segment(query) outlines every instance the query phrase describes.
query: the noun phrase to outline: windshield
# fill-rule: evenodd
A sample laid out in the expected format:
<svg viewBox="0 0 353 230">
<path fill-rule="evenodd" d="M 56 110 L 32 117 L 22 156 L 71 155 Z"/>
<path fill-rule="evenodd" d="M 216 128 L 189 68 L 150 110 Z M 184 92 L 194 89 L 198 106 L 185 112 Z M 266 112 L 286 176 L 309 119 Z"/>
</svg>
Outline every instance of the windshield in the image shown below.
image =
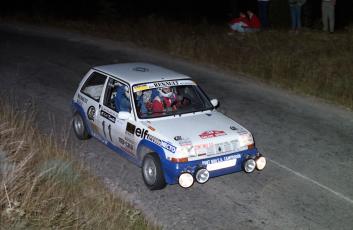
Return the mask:
<svg viewBox="0 0 353 230">
<path fill-rule="evenodd" d="M 179 80 L 177 81 L 154 82 L 145 84 L 135 85 L 133 88 L 135 104 L 138 117 L 146 119 L 164 116 L 172 116 L 196 112 L 214 109 L 208 98 L 198 86 L 192 80 Z"/>
</svg>

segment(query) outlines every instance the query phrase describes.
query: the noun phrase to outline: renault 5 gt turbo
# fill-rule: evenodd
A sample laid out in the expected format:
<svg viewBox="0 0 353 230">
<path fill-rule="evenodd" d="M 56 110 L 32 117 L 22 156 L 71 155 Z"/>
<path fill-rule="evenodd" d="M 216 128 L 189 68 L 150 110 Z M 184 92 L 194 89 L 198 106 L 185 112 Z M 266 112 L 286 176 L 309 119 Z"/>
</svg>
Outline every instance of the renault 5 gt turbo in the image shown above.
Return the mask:
<svg viewBox="0 0 353 230">
<path fill-rule="evenodd" d="M 218 99 L 210 100 L 204 92 L 190 77 L 159 66 L 145 63 L 124 63 L 92 67 L 81 81 L 72 101 L 73 115 L 73 128 L 77 137 L 82 140 L 94 137 L 119 154 L 141 167 L 143 181 L 150 190 L 162 189 L 167 184 L 173 184 L 177 183 L 184 188 L 191 187 L 195 181 L 201 184 L 206 183 L 210 178 L 241 171 L 248 173 L 258 170 L 263 170 L 266 164 L 266 158 L 260 154 L 255 145 L 252 134 L 238 123 L 221 113 L 217 111 Z"/>
</svg>

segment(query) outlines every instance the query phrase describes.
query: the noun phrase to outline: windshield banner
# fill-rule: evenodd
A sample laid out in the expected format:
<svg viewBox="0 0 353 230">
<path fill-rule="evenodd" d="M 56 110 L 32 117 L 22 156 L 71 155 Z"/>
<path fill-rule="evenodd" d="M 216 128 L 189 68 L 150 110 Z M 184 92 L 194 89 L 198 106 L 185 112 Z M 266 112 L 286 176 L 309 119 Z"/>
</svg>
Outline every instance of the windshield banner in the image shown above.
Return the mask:
<svg viewBox="0 0 353 230">
<path fill-rule="evenodd" d="M 190 80 L 172 80 L 170 81 L 162 81 L 149 83 L 137 85 L 136 84 L 133 88 L 133 92 L 137 92 L 142 91 L 149 89 L 158 88 L 169 87 L 183 85 L 196 85 L 196 83 L 194 81 Z"/>
</svg>

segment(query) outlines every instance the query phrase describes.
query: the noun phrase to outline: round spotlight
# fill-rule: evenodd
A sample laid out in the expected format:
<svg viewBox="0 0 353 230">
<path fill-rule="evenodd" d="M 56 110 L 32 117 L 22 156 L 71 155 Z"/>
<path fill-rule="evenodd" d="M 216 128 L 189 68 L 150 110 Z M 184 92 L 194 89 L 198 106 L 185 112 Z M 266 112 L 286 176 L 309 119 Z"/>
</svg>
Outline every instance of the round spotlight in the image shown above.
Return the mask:
<svg viewBox="0 0 353 230">
<path fill-rule="evenodd" d="M 180 186 L 184 188 L 188 188 L 192 186 L 194 182 L 194 180 L 193 176 L 189 173 L 182 173 L 179 177 L 178 181 Z"/>
<path fill-rule="evenodd" d="M 244 168 L 245 172 L 249 173 L 253 172 L 256 166 L 256 163 L 254 159 L 250 158 L 251 159 L 246 160 L 244 164 Z"/>
<path fill-rule="evenodd" d="M 206 183 L 208 180 L 210 175 L 208 170 L 203 168 L 202 168 L 198 170 L 197 171 L 195 175 L 196 181 L 201 184 Z"/>
<path fill-rule="evenodd" d="M 266 158 L 262 156 L 261 156 L 257 158 L 256 161 L 256 166 L 257 170 L 261 170 L 260 171 L 264 169 L 266 165 Z"/>
</svg>

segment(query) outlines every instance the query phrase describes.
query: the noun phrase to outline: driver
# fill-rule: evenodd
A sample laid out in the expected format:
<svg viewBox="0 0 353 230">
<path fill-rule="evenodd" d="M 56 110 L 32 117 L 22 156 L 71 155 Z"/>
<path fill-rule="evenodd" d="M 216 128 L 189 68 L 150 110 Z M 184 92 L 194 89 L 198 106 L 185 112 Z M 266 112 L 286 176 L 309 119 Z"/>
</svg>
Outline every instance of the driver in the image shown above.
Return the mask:
<svg viewBox="0 0 353 230">
<path fill-rule="evenodd" d="M 154 113 L 160 113 L 166 111 L 175 111 L 176 109 L 176 96 L 175 94 L 170 87 L 165 87 L 157 89 L 159 95 L 154 98 L 152 108 Z"/>
<path fill-rule="evenodd" d="M 165 109 L 168 111 L 174 111 L 176 110 L 176 106 L 177 99 L 175 94 L 170 87 L 165 87 L 159 90 L 161 96 L 163 100 L 164 106 L 165 104 Z"/>
</svg>

